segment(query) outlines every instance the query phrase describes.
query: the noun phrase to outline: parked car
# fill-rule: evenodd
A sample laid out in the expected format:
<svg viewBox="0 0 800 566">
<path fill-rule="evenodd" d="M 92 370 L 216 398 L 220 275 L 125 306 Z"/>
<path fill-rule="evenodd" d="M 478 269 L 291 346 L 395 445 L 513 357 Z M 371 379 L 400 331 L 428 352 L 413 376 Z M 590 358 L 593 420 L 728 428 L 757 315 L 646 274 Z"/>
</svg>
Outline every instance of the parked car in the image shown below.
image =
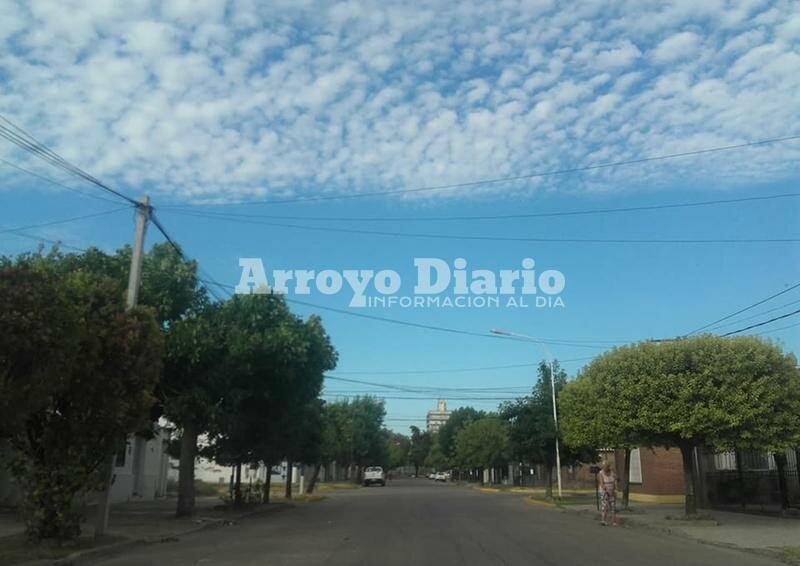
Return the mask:
<svg viewBox="0 0 800 566">
<path fill-rule="evenodd" d="M 382 467 L 376 466 L 372 466 L 366 468 L 363 479 L 363 485 L 366 487 L 370 485 L 377 484 L 384 487 L 386 483 L 384 471 L 383 471 Z"/>
<path fill-rule="evenodd" d="M 447 474 L 444 472 L 436 472 L 433 479 L 436 481 L 445 482 L 447 481 Z"/>
</svg>

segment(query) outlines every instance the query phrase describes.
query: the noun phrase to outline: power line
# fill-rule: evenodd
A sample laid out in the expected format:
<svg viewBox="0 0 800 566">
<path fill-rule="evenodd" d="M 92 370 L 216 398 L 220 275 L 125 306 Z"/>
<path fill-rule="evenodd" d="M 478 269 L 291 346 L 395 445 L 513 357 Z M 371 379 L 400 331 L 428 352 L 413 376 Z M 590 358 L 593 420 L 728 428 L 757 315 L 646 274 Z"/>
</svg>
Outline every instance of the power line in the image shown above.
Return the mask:
<svg viewBox="0 0 800 566">
<path fill-rule="evenodd" d="M 725 337 L 743 332 L 753 328 L 759 327 L 768 324 L 772 322 L 790 317 L 795 315 L 800 314 L 800 309 L 795 310 L 795 311 L 779 316 L 770 319 L 759 323 L 753 324 L 749 326 L 723 334 L 721 336 Z"/>
<path fill-rule="evenodd" d="M 475 332 L 452 328 L 406 321 L 351 311 L 334 307 L 325 306 L 296 299 L 285 297 L 285 299 L 288 303 L 301 305 L 306 307 L 328 311 L 361 318 L 428 330 L 485 338 L 511 340 L 515 337 L 499 336 L 488 333 Z M 539 341 L 552 345 L 589 348 L 606 349 L 606 347 L 586 344 L 580 341 L 560 340 L 550 340 L 544 339 Z M 234 286 L 220 283 L 213 280 L 200 280 L 212 284 L 221 288 L 233 289 Z M 617 343 L 609 341 L 608 343 L 611 344 Z M 517 341 L 525 341 L 518 338 Z"/>
<path fill-rule="evenodd" d="M 57 153 L 39 141 L 30 134 L 0 114 L 0 119 L 10 125 L 13 129 L 0 124 L 0 136 L 26 151 L 48 163 L 90 183 L 107 192 L 125 200 L 134 205 L 139 205 L 135 200 L 107 185 L 80 168 L 70 163 Z"/>
<path fill-rule="evenodd" d="M 59 240 L 55 240 L 32 234 L 16 231 L 18 232 L 11 232 L 10 235 L 26 238 L 34 240 L 41 242 L 45 242 L 61 247 L 81 252 L 86 252 L 88 249 L 68 244 L 67 244 Z"/>
<path fill-rule="evenodd" d="M 363 370 L 359 371 L 336 371 L 335 376 L 344 375 L 403 375 L 422 374 L 453 373 L 483 371 L 494 370 L 524 368 L 538 367 L 540 363 L 526 363 L 524 364 L 517 364 L 474 367 L 464 367 L 448 369 L 412 370 L 393 370 L 389 371 L 383 370 L 367 371 Z M 582 357 L 559 360 L 559 363 L 564 363 L 591 360 L 595 357 Z"/>
<path fill-rule="evenodd" d="M 326 374 L 324 379 L 358 384 L 416 393 L 455 392 L 475 392 L 498 391 L 508 391 L 513 389 L 530 390 L 533 385 L 493 387 L 436 387 L 424 386 L 404 385 L 374 382 L 370 381 L 344 378 L 334 376 Z"/>
<path fill-rule="evenodd" d="M 58 186 L 82 196 L 88 197 L 107 202 L 118 203 L 118 201 L 109 199 L 93 193 L 86 193 L 47 176 L 22 167 L 0 157 L 0 163 L 24 173 L 40 179 L 53 185 Z"/>
<path fill-rule="evenodd" d="M 504 396 L 468 397 L 448 396 L 446 400 L 453 401 L 511 401 L 516 400 L 520 397 L 514 396 Z M 372 396 L 379 399 L 396 400 L 436 400 L 441 397 L 436 396 L 427 396 L 429 397 L 420 396 L 416 397 L 408 396 L 373 395 Z M 350 398 L 358 395 L 331 395 L 323 393 L 321 397 L 342 398 Z"/>
<path fill-rule="evenodd" d="M 95 213 L 78 216 L 60 220 L 52 221 L 14 228 L 0 229 L 0 234 L 5 233 L 12 233 L 25 231 L 31 229 L 52 226 L 102 216 L 121 211 L 130 209 L 130 207 L 128 206 L 113 209 Z"/>
<path fill-rule="evenodd" d="M 738 325 L 746 321 L 758 318 L 771 312 L 773 312 L 795 304 L 800 303 L 800 299 L 797 299 L 770 309 L 739 319 L 714 326 L 711 330 L 732 326 Z"/>
<path fill-rule="evenodd" d="M 800 322 L 796 323 L 781 327 L 772 329 L 765 331 L 757 333 L 754 334 L 758 335 L 763 335 L 777 332 L 793 328 L 800 326 Z"/>
<path fill-rule="evenodd" d="M 493 215 L 440 216 L 368 217 L 335 217 L 231 213 L 203 211 L 202 214 L 218 217 L 288 220 L 315 221 L 374 222 L 457 221 L 500 220 L 534 218 L 559 217 L 647 211 L 719 205 L 800 197 L 800 192 L 726 199 L 709 200 L 697 202 L 679 203 L 598 209 Z M 178 205 L 160 207 L 176 212 L 198 212 L 185 210 Z"/>
<path fill-rule="evenodd" d="M 589 171 L 699 155 L 711 153 L 728 151 L 800 139 L 800 135 L 791 135 L 785 137 L 771 138 L 727 146 L 720 146 L 696 150 L 653 156 L 558 169 L 531 173 L 522 175 L 484 179 L 473 181 L 429 186 L 407 189 L 394 189 L 357 193 L 333 195 L 322 195 L 284 199 L 253 200 L 234 203 L 224 203 L 232 205 L 267 204 L 280 204 L 347 199 L 448 190 L 487 185 L 552 176 L 556 176 Z M 213 204 L 209 203 L 192 206 L 208 206 Z"/>
<path fill-rule="evenodd" d="M 176 252 L 180 258 L 187 262 L 193 261 L 184 253 L 182 248 L 177 243 L 168 233 L 163 225 L 151 209 L 151 214 L 150 219 L 157 229 Z M 222 299 L 211 286 L 204 285 L 205 289 L 211 294 L 214 299 L 218 301 L 222 301 Z M 202 268 L 200 268 L 199 263 L 195 262 L 198 268 L 198 272 L 205 277 Z M 205 282 L 205 280 L 198 278 L 198 282 Z M 221 287 L 222 286 L 214 281 L 215 286 Z"/>
<path fill-rule="evenodd" d="M 773 294 L 765 298 L 743 308 L 737 311 L 698 328 L 686 334 L 686 336 L 690 336 L 708 328 L 716 325 L 737 315 L 747 311 L 770 300 L 800 287 L 800 282 L 799 282 L 779 292 Z"/>
<path fill-rule="evenodd" d="M 730 244 L 753 243 L 795 243 L 800 242 L 800 238 L 760 238 L 698 239 L 636 239 L 614 238 L 610 239 L 596 238 L 556 238 L 532 237 L 478 236 L 466 234 L 455 235 L 447 234 L 399 232 L 376 230 L 313 226 L 261 221 L 249 219 L 241 219 L 209 215 L 209 213 L 171 210 L 172 213 L 210 219 L 310 231 L 329 232 L 376 236 L 454 240 L 464 241 L 525 242 L 550 243 L 614 244 Z"/>
</svg>

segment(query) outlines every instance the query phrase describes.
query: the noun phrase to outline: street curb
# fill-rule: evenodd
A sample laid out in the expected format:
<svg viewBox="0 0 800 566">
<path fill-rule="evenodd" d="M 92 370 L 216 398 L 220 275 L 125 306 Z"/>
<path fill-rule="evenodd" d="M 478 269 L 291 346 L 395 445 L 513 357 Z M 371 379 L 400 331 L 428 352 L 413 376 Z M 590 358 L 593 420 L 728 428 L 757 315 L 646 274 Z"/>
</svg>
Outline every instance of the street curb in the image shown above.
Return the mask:
<svg viewBox="0 0 800 566">
<path fill-rule="evenodd" d="M 53 559 L 42 559 L 18 563 L 17 566 L 73 566 L 81 563 L 86 560 L 96 559 L 101 557 L 115 555 L 120 553 L 129 547 L 177 541 L 181 537 L 193 534 L 207 530 L 211 530 L 234 524 L 238 521 L 249 518 L 267 511 L 267 509 L 258 509 L 230 518 L 222 518 L 209 521 L 194 528 L 179 532 L 156 536 L 132 538 L 114 543 L 75 552 L 61 558 Z"/>
<path fill-rule="evenodd" d="M 566 511 L 565 507 L 552 502 L 537 500 L 531 497 L 527 496 L 522 499 L 526 504 L 543 507 L 555 510 Z"/>
</svg>

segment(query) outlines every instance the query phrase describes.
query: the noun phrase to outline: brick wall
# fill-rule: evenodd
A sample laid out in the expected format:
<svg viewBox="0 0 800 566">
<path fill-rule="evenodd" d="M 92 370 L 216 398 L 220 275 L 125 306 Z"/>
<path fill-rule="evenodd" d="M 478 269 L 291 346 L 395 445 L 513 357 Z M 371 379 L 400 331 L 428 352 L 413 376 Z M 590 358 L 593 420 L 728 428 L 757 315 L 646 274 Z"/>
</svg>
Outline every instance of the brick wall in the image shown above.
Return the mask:
<svg viewBox="0 0 800 566">
<path fill-rule="evenodd" d="M 653 495 L 684 495 L 682 461 L 681 452 L 676 448 L 667 449 L 663 448 L 640 448 L 641 457 L 642 479 L 642 484 L 631 484 L 631 493 L 639 493 Z"/>
</svg>

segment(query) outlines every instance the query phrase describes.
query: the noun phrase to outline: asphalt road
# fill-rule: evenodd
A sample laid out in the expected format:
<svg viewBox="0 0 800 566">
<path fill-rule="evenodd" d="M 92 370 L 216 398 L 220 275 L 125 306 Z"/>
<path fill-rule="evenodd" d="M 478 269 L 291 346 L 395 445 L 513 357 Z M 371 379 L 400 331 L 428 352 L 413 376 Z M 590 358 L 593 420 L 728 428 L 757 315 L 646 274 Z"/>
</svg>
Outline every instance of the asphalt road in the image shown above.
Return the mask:
<svg viewBox="0 0 800 566">
<path fill-rule="evenodd" d="M 777 561 L 746 553 L 697 543 L 669 535 L 632 528 L 602 527 L 590 518 L 549 508 L 527 504 L 517 495 L 487 493 L 421 479 L 393 481 L 389 486 L 337 492 L 324 501 L 298 504 L 244 520 L 240 524 L 188 535 L 178 541 L 143 546 L 116 557 L 102 559 L 103 564 L 124 565 L 170 564 L 245 565 L 258 564 L 304 566 L 309 565 L 476 565 L 612 565 L 619 566 L 659 565 L 701 566 L 778 565 Z"/>
</svg>

